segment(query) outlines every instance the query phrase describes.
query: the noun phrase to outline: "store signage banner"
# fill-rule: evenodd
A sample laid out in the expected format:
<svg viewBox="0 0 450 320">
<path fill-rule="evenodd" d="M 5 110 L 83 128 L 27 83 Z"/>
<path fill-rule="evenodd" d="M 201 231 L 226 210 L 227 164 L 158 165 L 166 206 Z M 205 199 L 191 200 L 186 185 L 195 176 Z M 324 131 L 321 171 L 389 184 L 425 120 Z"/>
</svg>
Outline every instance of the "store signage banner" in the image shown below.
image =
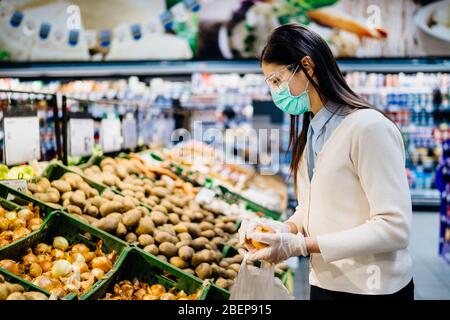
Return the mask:
<svg viewBox="0 0 450 320">
<path fill-rule="evenodd" d="M 102 119 L 101 124 L 100 131 L 100 135 L 101 145 L 103 152 L 113 152 L 121 150 L 121 148 L 123 141 L 121 127 L 121 121 L 117 118 L 110 118 L 106 119 Z"/>
<path fill-rule="evenodd" d="M 7 165 L 14 165 L 40 159 L 40 145 L 39 122 L 37 115 L 30 117 L 4 117 L 4 154 Z"/>
<path fill-rule="evenodd" d="M 70 156 L 91 156 L 94 146 L 94 119 L 70 119 L 68 123 L 68 151 Z"/>
</svg>

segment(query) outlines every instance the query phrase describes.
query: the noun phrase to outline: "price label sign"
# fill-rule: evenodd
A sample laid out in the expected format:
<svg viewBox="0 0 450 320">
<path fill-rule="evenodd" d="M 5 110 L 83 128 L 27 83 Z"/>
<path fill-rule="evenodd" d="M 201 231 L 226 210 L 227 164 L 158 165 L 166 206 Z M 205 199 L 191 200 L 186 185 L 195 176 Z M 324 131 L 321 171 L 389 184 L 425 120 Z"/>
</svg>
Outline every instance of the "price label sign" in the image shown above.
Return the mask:
<svg viewBox="0 0 450 320">
<path fill-rule="evenodd" d="M 123 139 L 121 133 L 121 121 L 117 118 L 108 118 L 106 119 L 102 119 L 101 123 L 100 132 L 101 145 L 104 152 L 111 152 L 120 151 L 122 145 Z"/>
<path fill-rule="evenodd" d="M 132 149 L 136 147 L 137 145 L 137 124 L 136 120 L 133 116 L 133 114 L 128 113 L 122 121 L 123 148 L 126 149 Z"/>
<path fill-rule="evenodd" d="M 7 165 L 14 165 L 19 164 L 33 160 L 40 160 L 40 144 L 39 121 L 37 116 L 24 117 L 4 117 L 4 156 Z"/>
<path fill-rule="evenodd" d="M 69 120 L 68 125 L 68 151 L 70 156 L 87 156 L 91 155 L 93 150 L 94 144 L 94 119 L 78 119 L 74 118 Z"/>
</svg>

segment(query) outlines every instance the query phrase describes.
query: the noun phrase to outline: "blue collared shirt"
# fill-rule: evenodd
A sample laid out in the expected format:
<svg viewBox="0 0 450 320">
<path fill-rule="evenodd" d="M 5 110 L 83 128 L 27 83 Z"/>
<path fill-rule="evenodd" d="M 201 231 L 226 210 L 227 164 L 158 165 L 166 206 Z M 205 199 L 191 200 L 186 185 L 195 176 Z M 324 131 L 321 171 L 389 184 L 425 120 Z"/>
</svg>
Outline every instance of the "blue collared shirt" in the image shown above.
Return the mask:
<svg viewBox="0 0 450 320">
<path fill-rule="evenodd" d="M 329 138 L 333 132 L 339 125 L 346 116 L 334 114 L 325 108 L 327 107 L 322 107 L 316 115 L 311 119 L 310 124 L 307 135 L 307 163 L 309 178 L 312 178 L 316 160 L 317 156 L 322 149 L 325 143 Z"/>
</svg>

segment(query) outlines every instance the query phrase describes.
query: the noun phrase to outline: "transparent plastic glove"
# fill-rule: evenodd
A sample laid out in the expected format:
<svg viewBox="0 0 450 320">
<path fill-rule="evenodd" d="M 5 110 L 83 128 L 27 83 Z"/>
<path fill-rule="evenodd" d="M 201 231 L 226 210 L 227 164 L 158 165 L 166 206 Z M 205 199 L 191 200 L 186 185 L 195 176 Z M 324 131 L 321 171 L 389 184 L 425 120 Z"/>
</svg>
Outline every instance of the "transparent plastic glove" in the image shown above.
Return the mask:
<svg viewBox="0 0 450 320">
<path fill-rule="evenodd" d="M 255 218 L 249 220 L 247 219 L 242 221 L 241 225 L 239 229 L 239 243 L 244 246 L 247 250 L 251 251 L 255 249 L 251 247 L 250 248 L 248 243 L 245 241 L 249 234 L 254 232 L 257 227 L 261 226 L 265 226 L 271 228 L 274 232 L 279 233 L 290 233 L 290 227 L 285 223 L 279 222 L 274 220 L 262 218 Z"/>
<path fill-rule="evenodd" d="M 296 234 L 288 233 L 270 233 L 254 232 L 248 235 L 252 239 L 268 245 L 268 246 L 257 251 L 253 251 L 249 259 L 252 260 L 262 260 L 275 263 L 283 261 L 293 256 L 307 256 L 308 254 L 304 236 L 300 233 Z"/>
</svg>

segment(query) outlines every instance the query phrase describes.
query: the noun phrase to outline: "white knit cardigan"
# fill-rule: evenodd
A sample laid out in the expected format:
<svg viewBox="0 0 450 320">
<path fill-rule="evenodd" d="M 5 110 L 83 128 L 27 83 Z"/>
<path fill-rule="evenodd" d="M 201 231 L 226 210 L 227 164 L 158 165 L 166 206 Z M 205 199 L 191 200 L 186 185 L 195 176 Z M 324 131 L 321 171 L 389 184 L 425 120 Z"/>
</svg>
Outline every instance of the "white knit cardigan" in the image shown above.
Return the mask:
<svg viewBox="0 0 450 320">
<path fill-rule="evenodd" d="M 403 140 L 398 128 L 378 111 L 367 109 L 362 109 L 349 114 L 334 131 L 323 147 L 317 158 L 312 179 L 309 180 L 305 155 L 301 161 L 298 174 L 298 196 L 299 204 L 294 215 L 290 219 L 304 235 L 316 237 L 322 254 L 310 255 L 310 284 L 329 290 L 361 294 L 391 294 L 405 287 L 412 278 L 412 262 L 407 248 L 409 243 L 412 214 L 411 201 L 405 168 L 405 156 Z"/>
</svg>

